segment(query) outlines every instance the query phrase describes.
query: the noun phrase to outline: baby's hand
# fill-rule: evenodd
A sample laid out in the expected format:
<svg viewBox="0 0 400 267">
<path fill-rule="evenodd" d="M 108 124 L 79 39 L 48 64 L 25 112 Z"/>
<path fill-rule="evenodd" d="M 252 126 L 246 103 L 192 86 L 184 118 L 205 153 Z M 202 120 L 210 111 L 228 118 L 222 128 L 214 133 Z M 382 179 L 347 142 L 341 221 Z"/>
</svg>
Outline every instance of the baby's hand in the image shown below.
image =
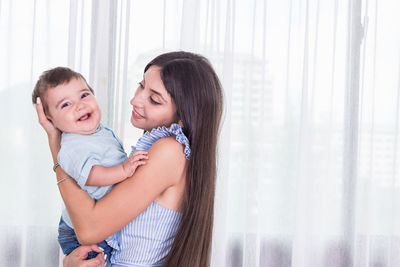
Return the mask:
<svg viewBox="0 0 400 267">
<path fill-rule="evenodd" d="M 135 151 L 123 164 L 123 169 L 127 178 L 133 175 L 138 166 L 146 164 L 145 163 L 148 158 L 147 154 L 149 153 L 146 151 Z"/>
</svg>

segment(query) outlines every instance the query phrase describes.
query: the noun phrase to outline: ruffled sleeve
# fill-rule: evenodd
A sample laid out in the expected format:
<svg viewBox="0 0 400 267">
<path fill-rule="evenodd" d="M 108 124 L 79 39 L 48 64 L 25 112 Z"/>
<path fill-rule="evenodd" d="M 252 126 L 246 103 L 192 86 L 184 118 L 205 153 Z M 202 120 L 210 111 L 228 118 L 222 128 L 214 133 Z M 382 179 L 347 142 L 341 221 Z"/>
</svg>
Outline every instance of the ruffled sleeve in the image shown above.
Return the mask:
<svg viewBox="0 0 400 267">
<path fill-rule="evenodd" d="M 189 159 L 190 157 L 191 150 L 188 138 L 184 134 L 180 125 L 178 124 L 172 124 L 170 128 L 164 126 L 152 129 L 150 132 L 146 132 L 142 137 L 140 137 L 136 145 L 136 147 L 132 146 L 132 150 L 131 154 L 137 150 L 143 150 L 147 151 L 151 147 L 154 142 L 162 138 L 175 135 L 176 137 L 175 139 L 185 147 L 184 152 L 186 155 L 186 159 Z"/>
</svg>

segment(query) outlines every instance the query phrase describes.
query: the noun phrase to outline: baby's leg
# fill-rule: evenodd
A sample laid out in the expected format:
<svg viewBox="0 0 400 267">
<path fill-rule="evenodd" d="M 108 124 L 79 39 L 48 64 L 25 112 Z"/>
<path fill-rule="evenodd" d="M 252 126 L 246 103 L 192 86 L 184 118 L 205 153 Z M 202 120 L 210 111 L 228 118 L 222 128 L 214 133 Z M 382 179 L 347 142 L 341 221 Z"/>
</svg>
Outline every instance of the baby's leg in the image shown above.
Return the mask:
<svg viewBox="0 0 400 267">
<path fill-rule="evenodd" d="M 103 241 L 97 244 L 98 246 L 103 248 L 104 250 L 104 254 L 107 255 L 107 261 L 110 261 L 112 249 L 106 242 L 107 241 Z M 99 253 L 91 251 L 93 252 L 89 252 L 88 259 L 95 258 L 97 254 Z"/>
<path fill-rule="evenodd" d="M 80 245 L 75 234 L 74 229 L 70 227 L 64 222 L 62 218 L 60 220 L 58 231 L 58 241 L 63 252 L 66 255 L 70 254 L 73 250 L 80 246 Z"/>
</svg>

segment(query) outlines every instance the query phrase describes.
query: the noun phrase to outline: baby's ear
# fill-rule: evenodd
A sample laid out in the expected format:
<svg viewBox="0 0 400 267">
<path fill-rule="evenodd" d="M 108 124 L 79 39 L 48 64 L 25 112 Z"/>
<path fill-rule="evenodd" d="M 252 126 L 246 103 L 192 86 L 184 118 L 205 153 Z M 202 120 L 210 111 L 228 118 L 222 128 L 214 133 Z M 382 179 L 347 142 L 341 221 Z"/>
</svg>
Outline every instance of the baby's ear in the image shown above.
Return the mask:
<svg viewBox="0 0 400 267">
<path fill-rule="evenodd" d="M 53 123 L 52 120 L 52 119 L 50 115 L 46 115 L 46 118 L 52 123 Z"/>
</svg>

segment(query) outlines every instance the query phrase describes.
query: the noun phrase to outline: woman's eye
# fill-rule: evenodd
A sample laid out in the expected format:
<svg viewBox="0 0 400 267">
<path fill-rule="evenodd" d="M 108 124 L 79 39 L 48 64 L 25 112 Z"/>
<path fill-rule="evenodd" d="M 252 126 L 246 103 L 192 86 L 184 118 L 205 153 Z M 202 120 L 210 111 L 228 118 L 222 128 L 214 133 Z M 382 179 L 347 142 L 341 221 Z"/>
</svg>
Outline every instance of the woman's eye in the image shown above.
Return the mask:
<svg viewBox="0 0 400 267">
<path fill-rule="evenodd" d="M 87 93 L 83 93 L 81 96 L 81 98 L 84 98 L 88 96 L 90 94 L 86 92 Z"/>
<path fill-rule="evenodd" d="M 150 102 L 153 104 L 159 105 L 160 103 L 156 101 L 151 97 L 150 98 Z"/>
<path fill-rule="evenodd" d="M 144 84 L 143 86 L 142 82 L 140 82 L 138 83 L 139 87 L 143 89 L 144 88 Z"/>
<path fill-rule="evenodd" d="M 71 104 L 69 102 L 65 102 L 67 103 L 63 103 L 61 106 L 61 109 L 69 106 Z"/>
</svg>

